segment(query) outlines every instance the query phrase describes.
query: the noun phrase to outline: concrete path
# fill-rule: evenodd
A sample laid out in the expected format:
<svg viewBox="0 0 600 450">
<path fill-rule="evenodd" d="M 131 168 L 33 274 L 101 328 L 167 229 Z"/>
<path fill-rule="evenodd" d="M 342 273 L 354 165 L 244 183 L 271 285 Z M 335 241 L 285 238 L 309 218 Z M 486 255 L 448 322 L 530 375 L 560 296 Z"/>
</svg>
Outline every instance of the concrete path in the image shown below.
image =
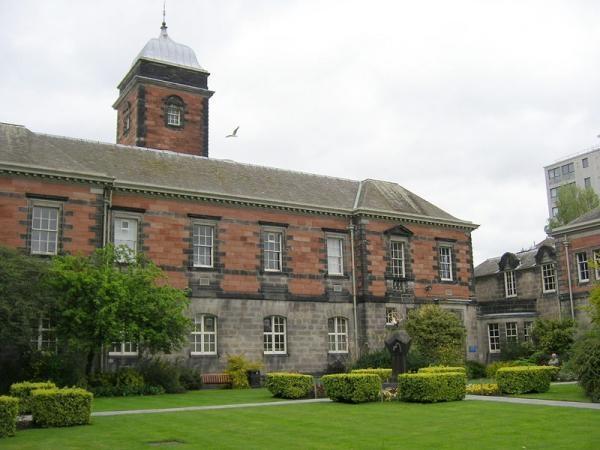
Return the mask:
<svg viewBox="0 0 600 450">
<path fill-rule="evenodd" d="M 525 398 L 507 397 L 491 396 L 467 395 L 465 399 L 470 400 L 511 403 L 520 404 L 528 404 L 532 405 L 551 406 L 566 407 L 584 409 L 591 409 L 600 410 L 600 403 L 590 403 L 566 401 L 546 400 Z"/>
<path fill-rule="evenodd" d="M 320 399 L 296 400 L 257 403 L 250 403 L 219 405 L 197 406 L 170 408 L 134 410 L 112 411 L 93 412 L 92 417 L 142 414 L 166 413 L 173 412 L 196 411 L 231 409 L 239 408 L 258 407 L 275 406 L 297 404 L 315 403 L 330 402 L 331 400 L 327 398 Z"/>
<path fill-rule="evenodd" d="M 265 407 L 297 404 L 318 403 L 332 402 L 327 398 L 320 399 L 295 400 L 255 403 L 249 403 L 218 405 L 196 406 L 154 409 L 111 411 L 91 412 L 93 417 L 128 415 L 149 414 L 194 411 L 217 410 L 256 407 Z M 591 409 L 600 410 L 600 403 L 590 403 L 533 399 L 508 397 L 467 395 L 466 400 L 484 401 L 534 405 L 566 407 L 584 409 Z M 23 422 L 32 421 L 31 415 L 20 416 L 19 420 Z"/>
</svg>

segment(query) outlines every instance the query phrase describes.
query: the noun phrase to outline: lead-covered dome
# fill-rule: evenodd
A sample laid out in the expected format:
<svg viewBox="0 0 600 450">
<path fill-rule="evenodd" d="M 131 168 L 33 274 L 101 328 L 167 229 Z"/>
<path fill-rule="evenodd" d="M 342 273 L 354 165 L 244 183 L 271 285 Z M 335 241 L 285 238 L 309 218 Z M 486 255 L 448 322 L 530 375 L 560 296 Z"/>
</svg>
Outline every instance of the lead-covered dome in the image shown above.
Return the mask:
<svg viewBox="0 0 600 450">
<path fill-rule="evenodd" d="M 132 66 L 140 59 L 143 58 L 161 61 L 197 70 L 205 71 L 199 64 L 194 51 L 188 46 L 175 42 L 168 36 L 166 24 L 163 21 L 160 34 L 158 38 L 150 39 L 134 60 Z"/>
</svg>

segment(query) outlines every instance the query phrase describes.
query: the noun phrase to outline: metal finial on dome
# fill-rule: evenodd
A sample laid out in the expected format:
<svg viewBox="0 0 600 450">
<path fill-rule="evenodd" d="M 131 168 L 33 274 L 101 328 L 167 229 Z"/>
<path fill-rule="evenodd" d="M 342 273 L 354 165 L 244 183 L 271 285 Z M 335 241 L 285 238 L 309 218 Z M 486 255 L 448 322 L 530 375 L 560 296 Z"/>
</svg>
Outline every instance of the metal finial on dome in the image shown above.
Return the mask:
<svg viewBox="0 0 600 450">
<path fill-rule="evenodd" d="M 164 0 L 163 3 L 163 19 L 161 27 L 161 35 L 167 35 L 167 31 L 166 33 L 167 28 L 166 23 L 166 0 Z"/>
</svg>

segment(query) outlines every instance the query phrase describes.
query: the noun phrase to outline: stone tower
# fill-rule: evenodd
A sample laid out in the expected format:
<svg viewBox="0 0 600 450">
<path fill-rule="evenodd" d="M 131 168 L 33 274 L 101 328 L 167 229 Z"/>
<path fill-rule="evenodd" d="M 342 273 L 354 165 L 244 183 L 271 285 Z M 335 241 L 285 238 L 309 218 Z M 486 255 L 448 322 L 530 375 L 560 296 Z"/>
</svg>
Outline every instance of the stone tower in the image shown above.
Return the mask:
<svg viewBox="0 0 600 450">
<path fill-rule="evenodd" d="M 117 111 L 117 143 L 172 151 L 208 157 L 208 134 L 209 100 L 213 92 L 208 90 L 207 81 L 209 73 L 199 65 L 194 51 L 189 47 L 175 42 L 168 36 L 166 24 L 163 20 L 159 37 L 150 39 L 134 60 L 130 69 L 118 86 L 119 96 L 113 106 Z"/>
</svg>

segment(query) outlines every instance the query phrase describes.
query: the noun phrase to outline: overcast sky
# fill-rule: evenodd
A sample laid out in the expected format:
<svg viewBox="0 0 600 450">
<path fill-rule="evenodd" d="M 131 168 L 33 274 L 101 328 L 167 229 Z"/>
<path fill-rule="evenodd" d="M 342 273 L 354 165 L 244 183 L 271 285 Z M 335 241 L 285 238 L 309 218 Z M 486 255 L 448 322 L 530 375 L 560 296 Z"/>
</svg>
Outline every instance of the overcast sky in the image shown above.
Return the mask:
<svg viewBox="0 0 600 450">
<path fill-rule="evenodd" d="M 543 166 L 600 143 L 600 1 L 446 1 L 168 0 L 167 21 L 170 38 L 193 47 L 201 65 L 210 72 L 209 87 L 216 91 L 210 106 L 210 156 L 354 179 L 376 178 L 396 182 L 458 217 L 482 225 L 473 234 L 475 264 L 509 250 L 517 251 L 543 239 L 547 213 Z M 117 95 L 116 87 L 145 43 L 159 34 L 163 0 L 48 1 L 0 0 L 0 121 L 23 124 L 33 131 L 111 142 L 115 140 L 116 113 L 111 106 Z M 239 124 L 239 139 L 223 138 Z"/>
</svg>

